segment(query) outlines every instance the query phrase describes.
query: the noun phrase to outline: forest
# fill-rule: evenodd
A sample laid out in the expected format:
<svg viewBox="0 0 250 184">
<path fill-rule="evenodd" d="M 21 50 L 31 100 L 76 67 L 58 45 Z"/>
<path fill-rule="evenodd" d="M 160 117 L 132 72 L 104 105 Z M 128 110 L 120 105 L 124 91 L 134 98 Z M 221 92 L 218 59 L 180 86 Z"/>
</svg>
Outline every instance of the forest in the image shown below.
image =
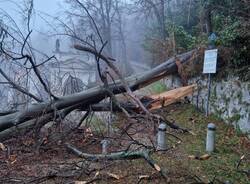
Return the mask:
<svg viewBox="0 0 250 184">
<path fill-rule="evenodd" d="M 100 183 L 173 183 L 202 184 L 230 184 L 239 183 L 246 184 L 250 182 L 250 17 L 250 0 L 92 0 L 1 0 L 0 5 L 0 183 L 70 183 L 77 184 Z"/>
</svg>

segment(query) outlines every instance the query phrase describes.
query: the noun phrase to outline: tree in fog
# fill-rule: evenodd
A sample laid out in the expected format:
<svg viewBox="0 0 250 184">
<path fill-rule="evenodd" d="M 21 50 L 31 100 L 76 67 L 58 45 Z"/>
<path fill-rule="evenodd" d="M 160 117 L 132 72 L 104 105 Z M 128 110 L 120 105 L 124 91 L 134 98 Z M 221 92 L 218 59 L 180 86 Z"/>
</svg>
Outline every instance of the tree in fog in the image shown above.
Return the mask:
<svg viewBox="0 0 250 184">
<path fill-rule="evenodd" d="M 156 20 L 157 27 L 159 35 L 161 39 L 165 39 L 167 35 L 166 26 L 166 18 L 167 14 L 166 9 L 167 8 L 169 14 L 170 12 L 169 5 L 169 1 L 161 0 L 136 0 L 134 3 L 134 4 L 137 8 L 139 12 L 143 13 L 145 16 L 153 18 Z"/>
<path fill-rule="evenodd" d="M 124 8 L 126 5 L 123 1 L 117 0 L 89 0 L 85 1 L 77 0 L 71 0 L 65 2 L 71 5 L 71 10 L 67 11 L 68 19 L 73 26 L 74 24 L 75 30 L 77 35 L 84 39 L 88 35 L 92 35 L 95 37 L 91 37 L 90 40 L 94 41 L 96 45 L 106 42 L 105 51 L 107 55 L 111 56 L 115 55 L 113 46 L 114 42 L 118 40 L 122 46 L 120 51 L 125 59 L 126 51 L 126 45 L 124 32 L 123 27 L 123 22 Z"/>
</svg>

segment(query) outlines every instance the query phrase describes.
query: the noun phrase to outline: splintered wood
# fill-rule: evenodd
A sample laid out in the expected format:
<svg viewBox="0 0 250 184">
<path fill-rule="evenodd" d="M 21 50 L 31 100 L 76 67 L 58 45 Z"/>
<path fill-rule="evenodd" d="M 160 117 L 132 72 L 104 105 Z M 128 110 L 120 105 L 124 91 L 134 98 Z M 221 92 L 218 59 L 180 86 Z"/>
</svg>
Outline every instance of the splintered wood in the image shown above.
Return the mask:
<svg viewBox="0 0 250 184">
<path fill-rule="evenodd" d="M 152 99 L 150 104 L 148 106 L 149 110 L 153 110 L 161 108 L 165 106 L 167 106 L 174 103 L 187 96 L 192 94 L 197 88 L 197 85 L 196 84 L 188 86 L 178 88 L 168 91 L 156 95 L 152 95 L 148 97 Z"/>
</svg>

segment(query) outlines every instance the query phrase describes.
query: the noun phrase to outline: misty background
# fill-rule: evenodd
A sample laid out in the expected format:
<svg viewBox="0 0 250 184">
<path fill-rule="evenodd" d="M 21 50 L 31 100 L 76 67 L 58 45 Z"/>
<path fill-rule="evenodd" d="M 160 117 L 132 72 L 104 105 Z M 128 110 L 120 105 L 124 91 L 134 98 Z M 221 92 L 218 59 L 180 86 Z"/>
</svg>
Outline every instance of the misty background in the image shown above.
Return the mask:
<svg viewBox="0 0 250 184">
<path fill-rule="evenodd" d="M 58 35 L 57 29 L 56 32 L 54 28 L 58 26 L 58 20 L 63 21 L 68 21 L 65 13 L 70 7 L 68 3 L 65 3 L 65 0 L 34 0 L 34 8 L 31 23 L 32 35 L 31 33 L 32 42 L 32 46 L 48 55 L 52 55 L 55 50 L 56 40 L 60 38 L 60 46 L 62 50 L 67 50 L 71 49 L 72 45 L 70 42 L 70 38 L 60 35 Z M 145 37 L 146 20 L 137 14 L 130 14 L 124 13 L 124 27 L 123 29 L 126 41 L 127 48 L 127 52 L 129 59 L 135 62 L 143 64 L 147 63 L 150 65 L 150 59 L 149 53 L 144 50 L 143 45 Z M 25 29 L 26 25 L 24 24 L 23 15 L 21 11 L 21 7 L 25 1 L 21 0 L 2 0 L 0 3 L 0 7 L 14 19 L 20 28 Z M 119 46 L 114 45 L 114 50 L 119 51 Z M 125 3 L 131 3 L 132 1 L 126 0 Z M 58 29 L 62 32 L 63 30 Z"/>
<path fill-rule="evenodd" d="M 200 0 L 196 1 L 188 0 L 102 0 L 57 0 L 53 1 L 45 0 L 1 0 L 0 5 L 2 50 L 1 66 L 12 79 L 29 90 L 33 90 L 41 96 L 49 97 L 38 93 L 47 94 L 39 83 L 30 63 L 25 60 L 24 53 L 29 54 L 38 65 L 43 79 L 50 89 L 56 91 L 61 95 L 66 95 L 67 81 L 70 85 L 81 83 L 80 87 L 70 93 L 78 92 L 91 87 L 101 82 L 102 72 L 109 72 L 114 79 L 110 78 L 109 82 L 119 78 L 110 71 L 104 61 L 98 65 L 98 58 L 84 49 L 76 49 L 79 45 L 93 49 L 97 52 L 101 52 L 106 56 L 110 57 L 113 62 L 120 70 L 124 77 L 143 72 L 164 62 L 169 58 L 196 48 L 205 48 L 209 45 L 219 46 L 224 54 L 219 63 L 227 69 L 242 67 L 245 72 L 247 70 L 249 54 L 248 33 L 249 23 L 244 9 L 246 2 L 230 1 L 223 2 Z M 197 57 L 179 75 L 186 79 L 201 74 L 202 59 Z M 245 14 L 236 11 L 243 8 Z M 8 96 L 8 92 L 2 92 L 4 97 Z M 211 43 L 208 38 L 214 38 Z M 2 87 L 3 90 L 8 91 L 7 88 Z M 17 96 L 13 92 L 12 96 Z"/>
</svg>

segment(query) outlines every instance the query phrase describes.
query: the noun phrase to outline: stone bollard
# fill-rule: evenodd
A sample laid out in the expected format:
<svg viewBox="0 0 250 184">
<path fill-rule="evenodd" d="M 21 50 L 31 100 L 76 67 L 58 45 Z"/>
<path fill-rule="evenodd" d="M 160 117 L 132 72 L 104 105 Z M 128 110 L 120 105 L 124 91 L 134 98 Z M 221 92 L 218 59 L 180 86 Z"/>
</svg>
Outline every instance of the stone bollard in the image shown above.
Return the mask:
<svg viewBox="0 0 250 184">
<path fill-rule="evenodd" d="M 166 137 L 166 125 L 165 123 L 161 123 L 159 126 L 158 130 L 157 139 L 157 150 L 162 151 L 167 150 Z"/>
<path fill-rule="evenodd" d="M 206 151 L 210 153 L 214 151 L 215 147 L 215 134 L 216 128 L 215 124 L 211 123 L 209 123 L 207 129 L 207 134 L 206 147 Z"/>
<path fill-rule="evenodd" d="M 108 152 L 109 141 L 106 139 L 105 139 L 101 141 L 102 147 L 102 154 L 107 154 Z"/>
</svg>

